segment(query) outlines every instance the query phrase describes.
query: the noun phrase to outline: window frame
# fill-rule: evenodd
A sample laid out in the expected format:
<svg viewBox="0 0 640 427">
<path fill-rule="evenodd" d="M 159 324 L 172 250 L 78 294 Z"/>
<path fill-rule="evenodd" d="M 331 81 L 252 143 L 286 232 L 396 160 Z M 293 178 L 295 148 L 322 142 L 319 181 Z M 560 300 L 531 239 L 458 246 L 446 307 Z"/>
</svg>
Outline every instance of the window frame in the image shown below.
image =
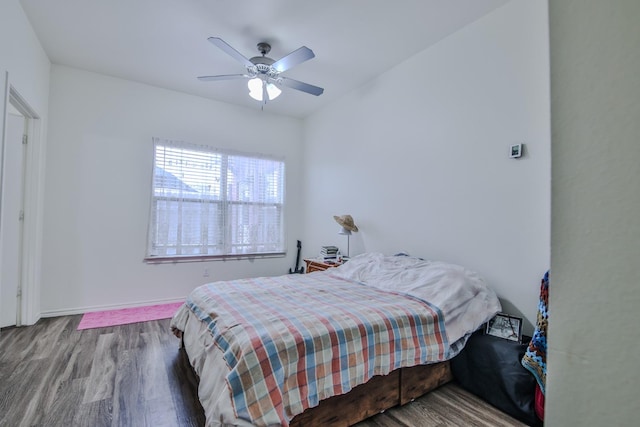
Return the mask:
<svg viewBox="0 0 640 427">
<path fill-rule="evenodd" d="M 148 223 L 147 240 L 144 263 L 172 263 L 235 259 L 247 259 L 285 257 L 287 252 L 286 241 L 286 162 L 282 157 L 217 148 L 207 145 L 158 138 L 154 137 L 152 141 L 152 159 L 149 214 L 147 219 Z M 218 178 L 220 183 L 219 199 L 204 201 L 204 198 L 196 195 L 192 198 L 178 195 L 156 195 L 156 171 L 159 167 L 157 163 L 157 146 L 180 148 L 193 151 L 222 156 Z M 220 233 L 216 236 L 222 243 L 208 242 L 206 237 L 208 232 L 207 228 L 209 224 L 204 216 L 199 219 L 201 240 L 195 245 L 203 248 L 221 246 L 221 253 L 179 254 L 165 254 L 153 255 L 158 245 L 157 219 L 158 215 L 157 203 L 161 201 L 183 203 L 197 202 L 199 199 L 201 205 L 205 203 L 216 206 L 219 213 L 220 225 L 216 228 Z M 279 163 L 280 173 L 277 196 L 282 201 L 254 200 L 237 200 L 230 196 L 227 182 L 230 171 L 229 160 L 233 157 L 244 159 L 263 159 Z M 276 242 L 262 242 L 263 245 L 276 244 L 277 250 L 257 251 L 241 253 L 232 252 L 233 247 L 257 245 L 261 242 L 240 243 L 234 242 L 230 218 L 235 214 L 234 209 L 239 206 L 273 208 L 277 209 L 276 220 L 279 238 Z M 177 241 L 176 252 L 188 245 Z M 185 223 L 179 222 L 175 225 L 180 229 Z M 175 239 L 180 239 L 181 231 L 177 231 Z M 235 227 L 242 227 L 244 223 L 238 222 Z M 250 222 L 243 226 L 251 228 Z M 168 247 L 170 243 L 166 242 L 163 247 Z"/>
</svg>

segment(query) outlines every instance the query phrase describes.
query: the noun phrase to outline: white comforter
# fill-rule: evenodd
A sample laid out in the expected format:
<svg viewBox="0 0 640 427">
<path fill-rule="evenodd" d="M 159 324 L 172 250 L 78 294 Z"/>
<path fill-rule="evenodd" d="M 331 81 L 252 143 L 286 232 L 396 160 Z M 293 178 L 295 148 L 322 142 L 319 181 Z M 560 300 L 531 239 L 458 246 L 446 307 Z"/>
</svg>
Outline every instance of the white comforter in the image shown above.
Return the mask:
<svg viewBox="0 0 640 427">
<path fill-rule="evenodd" d="M 427 301 L 440 308 L 444 316 L 449 343 L 453 343 L 475 331 L 502 309 L 495 292 L 474 272 L 468 270 L 461 266 L 440 261 L 430 261 L 408 256 L 387 256 L 377 253 L 366 253 L 355 257 L 338 268 L 330 269 L 325 272 L 382 289 L 409 294 Z"/>
</svg>

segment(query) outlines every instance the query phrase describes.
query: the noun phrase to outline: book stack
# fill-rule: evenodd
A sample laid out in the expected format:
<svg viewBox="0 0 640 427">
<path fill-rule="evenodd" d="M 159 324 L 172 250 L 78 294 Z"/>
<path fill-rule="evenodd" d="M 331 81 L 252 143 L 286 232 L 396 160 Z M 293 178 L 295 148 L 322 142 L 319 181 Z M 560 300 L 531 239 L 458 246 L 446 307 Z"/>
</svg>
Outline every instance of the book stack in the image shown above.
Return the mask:
<svg viewBox="0 0 640 427">
<path fill-rule="evenodd" d="M 339 248 L 335 246 L 322 246 L 321 249 L 320 254 L 320 258 L 326 261 L 335 261 L 339 250 Z"/>
</svg>

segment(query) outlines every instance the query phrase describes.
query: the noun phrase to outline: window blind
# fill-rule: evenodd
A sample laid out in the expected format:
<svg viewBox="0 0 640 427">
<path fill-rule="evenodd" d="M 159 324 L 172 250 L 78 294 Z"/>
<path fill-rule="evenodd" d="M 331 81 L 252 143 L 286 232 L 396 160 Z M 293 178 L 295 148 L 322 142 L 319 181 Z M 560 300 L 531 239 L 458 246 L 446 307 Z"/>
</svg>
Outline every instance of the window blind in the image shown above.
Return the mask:
<svg viewBox="0 0 640 427">
<path fill-rule="evenodd" d="M 284 252 L 284 182 L 285 168 L 284 161 L 259 155 L 242 154 L 184 142 L 153 138 L 154 151 L 152 191 L 147 252 L 146 259 L 232 256 L 276 254 Z"/>
</svg>

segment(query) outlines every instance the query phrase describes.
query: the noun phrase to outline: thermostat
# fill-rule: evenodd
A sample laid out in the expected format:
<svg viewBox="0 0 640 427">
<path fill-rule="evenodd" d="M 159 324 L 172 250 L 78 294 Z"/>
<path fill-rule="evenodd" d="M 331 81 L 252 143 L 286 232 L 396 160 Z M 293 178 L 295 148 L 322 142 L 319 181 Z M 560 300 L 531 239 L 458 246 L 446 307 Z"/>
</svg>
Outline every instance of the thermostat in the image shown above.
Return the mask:
<svg viewBox="0 0 640 427">
<path fill-rule="evenodd" d="M 522 156 L 522 152 L 523 144 L 516 144 L 510 146 L 510 158 L 519 158 Z"/>
</svg>

